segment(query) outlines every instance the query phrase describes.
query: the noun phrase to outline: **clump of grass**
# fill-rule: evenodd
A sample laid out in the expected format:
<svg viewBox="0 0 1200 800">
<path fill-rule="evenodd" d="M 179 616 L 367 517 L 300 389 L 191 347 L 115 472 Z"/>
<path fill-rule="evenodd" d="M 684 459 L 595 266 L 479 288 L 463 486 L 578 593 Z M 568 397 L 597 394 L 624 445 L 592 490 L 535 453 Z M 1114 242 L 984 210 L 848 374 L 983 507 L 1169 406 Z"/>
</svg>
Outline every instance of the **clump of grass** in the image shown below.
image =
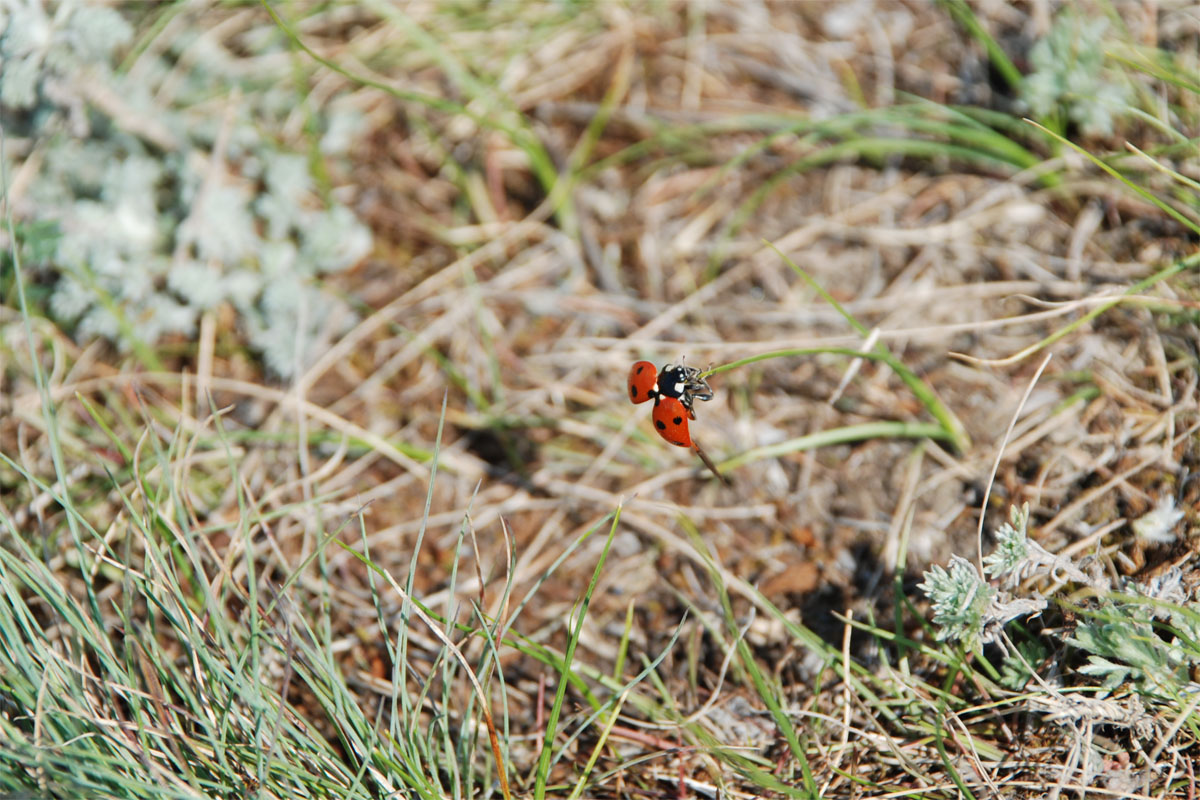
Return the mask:
<svg viewBox="0 0 1200 800">
<path fill-rule="evenodd" d="M 556 744 L 569 687 L 593 704 L 593 719 L 614 717 L 649 672 L 630 680 L 608 676 L 571 660 L 605 559 L 598 561 L 562 650 L 526 640 L 512 632 L 522 609 L 532 608 L 537 588 L 596 527 L 568 548 L 510 614 L 490 619 L 484 610 L 494 602 L 486 593 L 464 619 L 429 611 L 413 594 L 415 571 L 395 577 L 372 560 L 360 514 L 316 531 L 313 549 L 294 563 L 275 560 L 291 548 L 274 535 L 279 513 L 267 513 L 248 489 L 225 418 L 217 414 L 197 428 L 126 430 L 94 417 L 120 458 L 120 468 L 97 472 L 112 499 L 63 473 L 57 482 L 31 466 L 0 453 L 5 480 L 15 475 L 55 507 L 45 522 L 55 534 L 70 522 L 75 543 L 64 558 L 31 535 L 27 520 L 0 514 L 0 633 L 6 641 L 0 659 L 0 793 L 36 792 L 51 797 L 195 797 L 212 795 L 363 798 L 402 793 L 433 797 L 477 794 L 510 796 L 511 749 L 507 686 L 499 665 L 505 652 L 520 652 L 559 676 L 542 755 L 530 776 L 536 795 L 545 797 L 551 774 L 561 774 L 565 748 Z M 357 636 L 370 658 L 347 659 L 337 611 L 338 579 L 330 573 L 328 551 L 336 542 L 362 563 L 370 622 Z M 212 454 L 225 484 L 234 487 L 242 516 L 229 522 L 203 521 L 196 515 L 197 481 Z M 44 435 L 62 443 L 61 416 L 50 408 Z M 280 509 L 283 515 L 316 513 L 316 503 L 303 502 Z M 455 552 L 461 554 L 474 533 L 464 519 Z M 618 513 L 608 526 L 608 547 L 617 528 Z"/>
<path fill-rule="evenodd" d="M 887 365 L 916 397 L 935 420 L 936 424 L 905 422 L 877 422 L 836 429 L 780 442 L 744 452 L 722 463 L 719 467 L 726 471 L 757 460 L 777 457 L 789 453 L 842 443 L 889 437 L 927 437 L 944 441 L 960 452 L 970 446 L 970 440 L 961 422 L 937 395 L 933 388 L 891 352 L 885 344 L 864 345 L 865 350 L 831 347 L 782 350 L 759 354 L 708 369 L 701 373 L 702 378 L 769 359 L 832 354 L 856 359 L 877 361 Z M 832 307 L 869 344 L 874 338 L 872 332 L 856 319 L 816 281 L 784 254 L 776 250 L 780 257 Z M 857 370 L 857 360 L 852 370 Z"/>
</svg>

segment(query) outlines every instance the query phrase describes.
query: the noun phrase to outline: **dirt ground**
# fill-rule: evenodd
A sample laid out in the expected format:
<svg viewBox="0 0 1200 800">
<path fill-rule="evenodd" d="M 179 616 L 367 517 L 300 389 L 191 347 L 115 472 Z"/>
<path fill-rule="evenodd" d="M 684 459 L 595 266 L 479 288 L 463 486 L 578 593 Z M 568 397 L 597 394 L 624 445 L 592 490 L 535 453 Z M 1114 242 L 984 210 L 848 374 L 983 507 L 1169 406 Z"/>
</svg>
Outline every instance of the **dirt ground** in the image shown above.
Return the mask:
<svg viewBox="0 0 1200 800">
<path fill-rule="evenodd" d="M 393 102 L 379 100 L 394 116 L 372 139 L 354 176 L 382 246 L 345 284 L 377 309 L 350 350 L 313 379 L 308 399 L 365 426 L 430 447 L 447 381 L 431 350 L 492 404 L 481 410 L 460 387 L 449 386 L 444 469 L 434 490 L 427 556 L 433 569 L 454 544 L 465 509 L 482 544 L 483 574 L 497 578 L 503 563 L 501 517 L 509 527 L 523 587 L 575 536 L 626 500 L 620 548 L 592 613 L 618 613 L 631 594 L 647 609 L 646 624 L 668 630 L 683 611 L 676 592 L 692 595 L 694 559 L 675 522 L 681 514 L 694 521 L 725 567 L 820 630 L 834 611 L 866 611 L 889 593 L 901 526 L 908 523 L 906 576 L 975 548 L 979 508 L 997 447 L 1017 416 L 992 490 L 986 529 L 1027 501 L 1050 549 L 1076 542 L 1116 516 L 1137 516 L 1162 489 L 1162 464 L 1187 464 L 1178 433 L 1193 420 L 1164 425 L 1162 410 L 1188 410 L 1160 369 L 1194 332 L 1163 328 L 1143 303 L 1122 304 L 1048 349 L 1009 359 L 1190 249 L 1180 228 L 1066 154 L 1062 185 L 1046 188 L 1038 174 L 892 156 L 868 164 L 839 161 L 790 175 L 789 168 L 818 147 L 798 135 L 712 134 L 683 148 L 660 145 L 588 174 L 573 191 L 576 235 L 563 235 L 513 150 L 477 129 L 425 151 Z M 689 34 L 689 13 L 642 17 L 607 8 L 604 23 L 559 64 L 553 40 L 514 94 L 557 159 L 565 162 L 619 72 L 626 71 L 623 97 L 594 147 L 596 159 L 620 152 L 668 124 L 712 122 L 751 114 L 831 116 L 858 108 L 840 76 L 850 69 L 866 102 L 884 105 L 905 94 L 1012 111 L 1013 100 L 997 94 L 977 51 L 934 4 L 781 4 L 708 9 L 704 34 Z M 922 377 L 962 421 L 972 445 L 960 453 L 928 441 L 882 438 L 751 462 L 732 471 L 732 489 L 711 480 L 695 457 L 648 435 L 648 412 L 623 400 L 626 370 L 638 358 L 709 366 L 783 348 L 860 347 L 864 341 L 763 242 L 791 257 Z M 698 405 L 692 432 L 716 461 L 785 439 L 864 422 L 926 420 L 920 406 L 885 366 L 866 362 L 840 387 L 850 363 L 840 355 L 773 359 L 716 376 L 714 400 Z M 424 476 L 377 457 L 354 470 L 354 503 L 369 499 L 373 553 L 402 567 L 412 548 L 426 494 Z M 439 153 L 464 150 L 484 178 L 492 220 L 464 224 L 451 203 L 458 190 L 438 174 Z M 596 553 L 585 548 L 542 591 L 567 603 Z M 1024 10 L 988 7 L 1009 37 L 1034 37 L 1039 23 Z M 1018 415 L 1022 396 L 1046 352 L 1053 357 Z M 735 228 L 742 205 L 771 182 L 759 205 Z M 1060 410 L 1089 380 L 1103 389 Z M 438 591 L 446 577 L 431 568 L 424 591 Z M 886 125 L 864 125 L 864 134 L 888 135 Z M 457 259 L 447 240 L 472 250 Z"/>
<path fill-rule="evenodd" d="M 490 22 L 445 38 L 446 50 L 496 79 L 497 95 L 466 93 L 435 58 L 397 46 L 364 63 L 355 47 L 387 29 L 367 11 L 347 12 L 343 29 L 303 32 L 310 47 L 353 73 L 477 107 L 480 119 L 440 112 L 325 70 L 315 79 L 322 92 L 350 91 L 369 126 L 335 181 L 375 232 L 374 253 L 330 284 L 357 305 L 358 321 L 290 385 L 274 381 L 214 330 L 206 360 L 179 359 L 238 429 L 264 435 L 241 443 L 240 477 L 260 511 L 275 514 L 259 572 L 282 581 L 311 551 L 316 530 L 330 531 L 400 577 L 417 556 L 414 595 L 438 614 L 478 605 L 502 617 L 530 592 L 513 630 L 561 648 L 568 618 L 603 551 L 608 516 L 621 507 L 620 523 L 588 610 L 576 660 L 610 672 L 632 606 L 631 664 L 657 657 L 678 631 L 680 638 L 658 669 L 685 716 L 722 691 L 712 728 L 725 743 L 781 748 L 743 677 L 723 683 L 725 652 L 711 636 L 723 613 L 711 563 L 722 577 L 750 649 L 796 707 L 841 717 L 841 690 L 822 660 L 764 608 L 760 595 L 869 670 L 893 667 L 878 637 L 847 628 L 848 616 L 928 641 L 922 572 L 956 554 L 975 559 L 982 507 L 984 554 L 1011 507 L 1029 504 L 1033 536 L 1050 551 L 1102 555 L 1107 569 L 1142 577 L 1177 562 L 1193 582 L 1190 544 L 1141 546 L 1125 524 L 1173 493 L 1195 525 L 1197 450 L 1195 272 L 1133 293 L 1080 326 L 1067 327 L 1196 248 L 1186 228 L 1066 148 L 1054 154 L 1033 126 L 1003 131 L 1037 160 L 1024 170 L 981 146 L 970 153 L 896 145 L 901 141 L 947 144 L 938 134 L 876 111 L 930 101 L 1022 116 L 1016 100 L 941 4 L 860 0 L 845 3 L 589 4 L 571 24 L 526 30 L 498 5 Z M 642 358 L 706 368 L 783 349 L 859 348 L 882 342 L 961 420 L 966 446 L 895 433 L 754 458 L 727 469 L 731 486 L 715 480 L 695 455 L 655 436 L 648 408 L 626 401 L 628 366 Z M 759 448 L 861 424 L 932 421 L 925 406 L 886 364 L 827 353 L 771 358 L 712 376 L 713 400 L 697 403 L 690 431 L 718 466 Z M 349 642 L 343 667 L 367 694 L 390 669 L 384 649 L 359 633 L 375 616 L 367 568 L 346 550 L 327 551 L 335 623 Z M 1018 65 L 1050 24 L 1049 3 L 983 3 L 975 11 Z M 547 668 L 512 651 L 503 658 L 514 735 L 538 733 Z M 549 194 L 517 138 L 497 126 L 518 110 L 566 182 Z M 1193 36 L 1157 27 L 1148 4 L 1115 4 L 1133 40 Z M 123 390 L 185 403 L 177 382 L 146 375 L 117 380 Z M 231 520 L 239 508 L 229 490 L 191 501 L 199 521 Z M 790 258 L 872 333 L 865 338 L 784 261 Z M 89 350 L 74 380 L 111 379 L 110 355 Z M 1127 131 L 1086 141 L 1099 152 L 1154 134 L 1131 123 Z M 438 3 L 408 9 L 426 30 L 441 30 Z M 527 771 L 534 743 L 515 739 L 512 760 Z M 1048 725 L 1036 746 L 1067 748 Z M 601 529 L 556 564 L 571 543 L 596 525 Z M 1053 762 L 1018 741 L 1008 752 Z M 854 796 L 852 787 L 835 781 L 827 796 Z"/>
</svg>

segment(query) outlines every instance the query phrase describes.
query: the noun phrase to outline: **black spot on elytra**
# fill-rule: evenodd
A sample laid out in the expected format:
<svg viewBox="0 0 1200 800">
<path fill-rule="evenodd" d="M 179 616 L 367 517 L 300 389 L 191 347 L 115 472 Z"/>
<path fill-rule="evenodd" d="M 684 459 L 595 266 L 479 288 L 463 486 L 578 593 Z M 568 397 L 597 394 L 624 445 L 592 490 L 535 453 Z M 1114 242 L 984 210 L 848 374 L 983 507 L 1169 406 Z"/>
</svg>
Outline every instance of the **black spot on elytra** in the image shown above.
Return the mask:
<svg viewBox="0 0 1200 800">
<path fill-rule="evenodd" d="M 630 393 L 632 398 L 636 399 L 638 394 L 638 392 L 637 387 L 631 386 L 630 389 Z"/>
<path fill-rule="evenodd" d="M 683 421 L 682 418 L 677 416 L 673 420 L 673 424 L 677 426 L 681 425 Z"/>
<path fill-rule="evenodd" d="M 662 421 L 656 421 L 655 424 L 659 431 L 660 430 L 665 430 L 666 426 Z"/>
</svg>

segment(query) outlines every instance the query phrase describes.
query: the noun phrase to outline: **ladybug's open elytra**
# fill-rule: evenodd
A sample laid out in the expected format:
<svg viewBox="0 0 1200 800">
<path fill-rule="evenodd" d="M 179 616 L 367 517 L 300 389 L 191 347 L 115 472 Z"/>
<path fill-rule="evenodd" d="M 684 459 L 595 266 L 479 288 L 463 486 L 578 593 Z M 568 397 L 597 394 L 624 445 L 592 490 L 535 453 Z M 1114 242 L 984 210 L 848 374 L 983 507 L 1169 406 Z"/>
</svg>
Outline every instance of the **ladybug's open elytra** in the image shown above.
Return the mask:
<svg viewBox="0 0 1200 800">
<path fill-rule="evenodd" d="M 712 390 L 701 377 L 699 369 L 680 365 L 666 365 L 658 372 L 650 361 L 638 361 L 631 368 L 628 380 L 628 389 L 631 402 L 638 404 L 651 400 L 655 401 L 652 416 L 655 428 L 663 439 L 676 446 L 693 447 L 687 420 L 695 419 L 694 401 L 712 399 Z"/>
<path fill-rule="evenodd" d="M 661 395 L 655 399 L 655 403 L 652 413 L 652 420 L 656 429 L 662 438 L 674 445 L 684 447 L 692 447 L 693 443 L 689 433 L 688 418 L 694 419 L 694 412 L 690 409 L 685 407 L 679 399 L 669 396 Z"/>
<path fill-rule="evenodd" d="M 628 380 L 628 388 L 631 402 L 638 404 L 653 399 L 657 396 L 657 371 L 652 363 L 648 361 L 638 361 L 631 368 Z"/>
</svg>

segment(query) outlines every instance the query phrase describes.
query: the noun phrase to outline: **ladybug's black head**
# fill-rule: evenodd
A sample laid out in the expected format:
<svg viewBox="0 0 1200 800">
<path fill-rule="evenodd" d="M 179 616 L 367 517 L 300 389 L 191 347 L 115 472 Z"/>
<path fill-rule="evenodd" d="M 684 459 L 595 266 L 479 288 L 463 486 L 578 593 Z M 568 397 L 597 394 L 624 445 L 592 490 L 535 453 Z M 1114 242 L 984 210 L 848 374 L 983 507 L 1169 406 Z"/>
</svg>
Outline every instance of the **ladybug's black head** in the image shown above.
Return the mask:
<svg viewBox="0 0 1200 800">
<path fill-rule="evenodd" d="M 706 382 L 698 376 L 702 373 L 698 368 L 668 364 L 663 367 L 658 376 L 657 382 L 659 393 L 665 396 L 677 398 L 688 410 L 692 408 L 693 402 L 697 399 L 706 401 L 713 397 L 713 392 Z"/>
<path fill-rule="evenodd" d="M 680 398 L 684 397 L 688 390 L 689 376 L 686 368 L 682 366 L 666 365 L 661 370 L 658 377 L 659 392 L 668 397 Z"/>
</svg>

